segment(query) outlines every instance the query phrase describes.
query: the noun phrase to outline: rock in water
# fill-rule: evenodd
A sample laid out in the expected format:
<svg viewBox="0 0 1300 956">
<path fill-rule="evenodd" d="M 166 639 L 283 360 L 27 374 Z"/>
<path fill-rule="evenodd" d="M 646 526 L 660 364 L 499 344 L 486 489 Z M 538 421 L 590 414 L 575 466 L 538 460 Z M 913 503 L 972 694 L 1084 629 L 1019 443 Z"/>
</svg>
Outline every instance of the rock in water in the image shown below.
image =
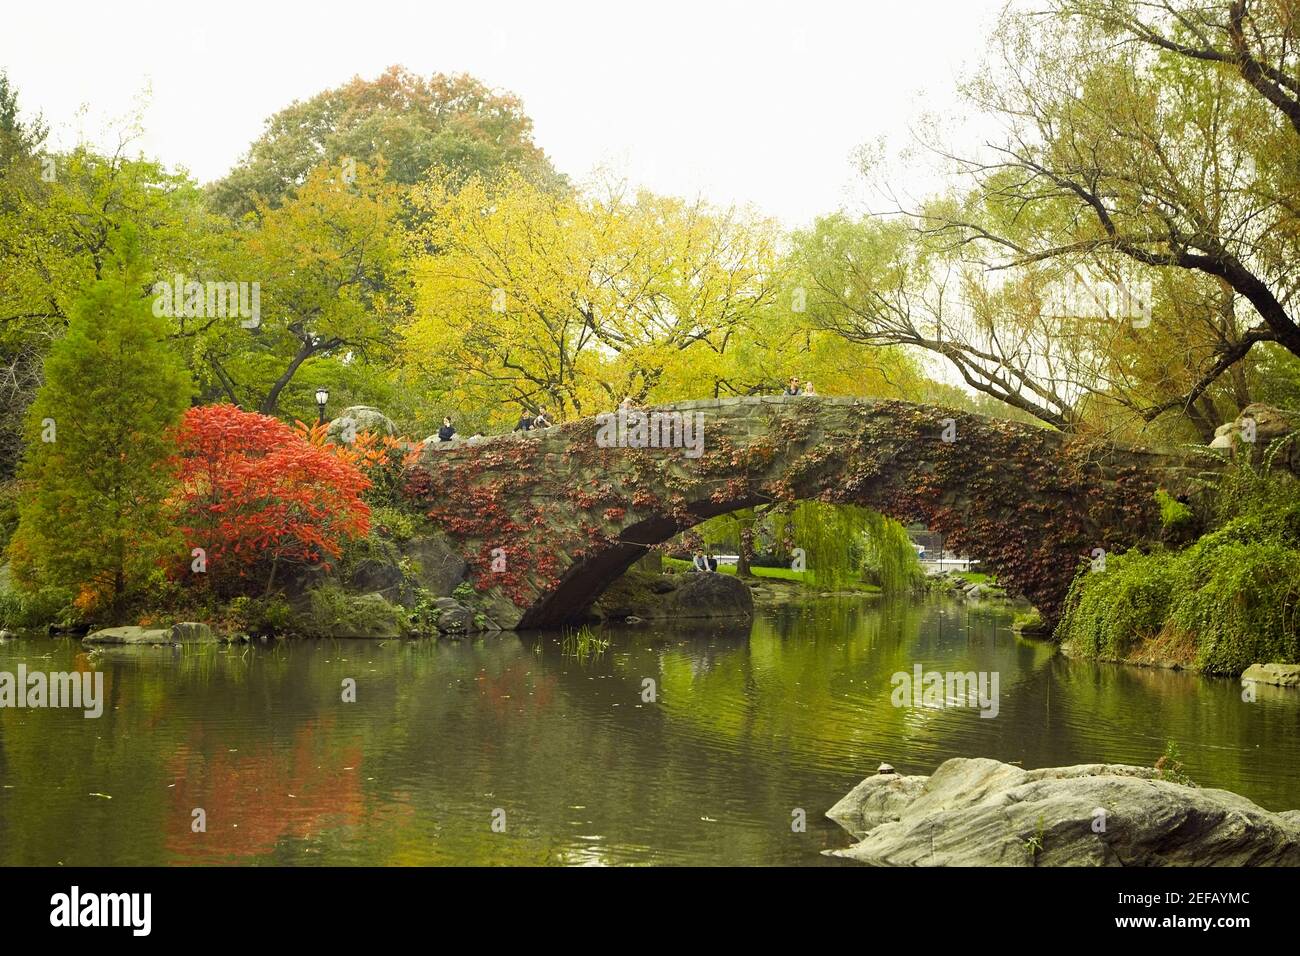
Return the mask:
<svg viewBox="0 0 1300 956">
<path fill-rule="evenodd" d="M 83 639 L 86 643 L 99 644 L 152 645 L 159 644 L 197 644 L 217 642 L 220 638 L 209 625 L 199 622 L 180 622 L 169 627 L 147 628 L 128 626 L 100 629 L 87 634 Z"/>
<path fill-rule="evenodd" d="M 661 575 L 629 571 L 602 595 L 596 606 L 600 614 L 611 620 L 657 620 L 672 619 L 676 620 L 745 622 L 752 621 L 754 601 L 748 584 L 729 574 L 695 572 Z"/>
<path fill-rule="evenodd" d="M 663 596 L 664 616 L 676 619 L 727 619 L 738 618 L 753 619 L 753 598 L 748 587 L 734 576 L 720 573 L 689 573 L 680 576 L 684 578 L 675 590 Z"/>
<path fill-rule="evenodd" d="M 1270 684 L 1285 687 L 1300 687 L 1300 664 L 1270 663 L 1265 664 L 1257 663 L 1247 668 L 1240 679 L 1244 682 L 1252 682 Z"/>
<path fill-rule="evenodd" d="M 862 841 L 848 849 L 825 852 L 874 865 L 949 866 L 1163 866 L 1300 865 L 1300 812 L 1273 813 L 1236 794 L 1161 780 L 1153 768 L 1098 764 L 1027 771 L 998 761 L 980 758 L 957 758 L 944 762 L 931 777 L 886 775 L 869 776 L 826 814 Z"/>
</svg>

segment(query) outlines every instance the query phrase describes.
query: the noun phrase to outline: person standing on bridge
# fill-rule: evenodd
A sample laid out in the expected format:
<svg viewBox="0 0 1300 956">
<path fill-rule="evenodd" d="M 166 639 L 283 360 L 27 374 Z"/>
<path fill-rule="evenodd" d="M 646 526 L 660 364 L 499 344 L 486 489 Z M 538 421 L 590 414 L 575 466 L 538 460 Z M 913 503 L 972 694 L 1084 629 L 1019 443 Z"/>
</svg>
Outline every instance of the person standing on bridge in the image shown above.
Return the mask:
<svg viewBox="0 0 1300 956">
<path fill-rule="evenodd" d="M 802 394 L 805 396 L 810 396 L 815 397 L 817 394 L 811 381 L 805 381 L 803 385 Z"/>
<path fill-rule="evenodd" d="M 443 420 L 443 425 L 439 429 L 437 433 L 437 440 L 440 442 L 447 442 L 453 440 L 456 436 L 456 431 L 449 416 L 445 416 Z"/>
<path fill-rule="evenodd" d="M 537 416 L 533 419 L 531 427 L 535 429 L 551 427 L 552 423 L 549 418 L 546 409 L 543 407 L 539 409 Z"/>
<path fill-rule="evenodd" d="M 784 392 L 785 395 L 790 396 L 796 396 L 800 395 L 800 384 L 797 376 L 791 376 L 788 384 Z"/>
</svg>

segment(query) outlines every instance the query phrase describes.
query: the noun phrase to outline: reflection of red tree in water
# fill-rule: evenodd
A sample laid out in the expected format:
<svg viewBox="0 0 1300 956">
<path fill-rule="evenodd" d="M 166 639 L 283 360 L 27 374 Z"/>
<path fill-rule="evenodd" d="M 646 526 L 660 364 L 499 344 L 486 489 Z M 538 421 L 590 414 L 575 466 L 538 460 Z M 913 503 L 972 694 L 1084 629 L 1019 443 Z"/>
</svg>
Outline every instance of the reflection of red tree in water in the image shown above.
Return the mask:
<svg viewBox="0 0 1300 956">
<path fill-rule="evenodd" d="M 270 853 L 280 841 L 317 837 L 324 832 L 358 824 L 365 814 L 361 769 L 362 749 L 357 739 L 342 747 L 333 745 L 333 718 L 319 718 L 298 729 L 288 750 L 260 744 L 251 752 L 229 752 L 223 747 L 208 755 L 212 743 L 199 740 L 201 732 L 192 733 L 189 745 L 170 761 L 168 771 L 175 780 L 166 848 L 170 857 L 188 862 L 244 862 Z M 207 833 L 192 833 L 192 810 L 199 807 L 206 811 Z"/>
<path fill-rule="evenodd" d="M 536 713 L 548 710 L 553 700 L 557 681 L 553 675 L 537 673 L 537 665 L 521 662 L 511 663 L 500 675 L 494 676 L 482 670 L 474 678 L 481 693 L 492 706 L 492 710 L 497 717 L 504 717 L 509 713 L 518 713 L 521 709 L 530 708 Z"/>
</svg>

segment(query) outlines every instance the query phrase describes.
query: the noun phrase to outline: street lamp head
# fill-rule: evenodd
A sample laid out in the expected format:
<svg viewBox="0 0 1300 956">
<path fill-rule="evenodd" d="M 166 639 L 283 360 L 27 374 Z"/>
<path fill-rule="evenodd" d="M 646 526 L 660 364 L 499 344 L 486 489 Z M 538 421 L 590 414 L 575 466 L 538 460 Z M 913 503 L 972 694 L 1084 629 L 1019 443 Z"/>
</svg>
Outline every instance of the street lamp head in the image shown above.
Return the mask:
<svg viewBox="0 0 1300 956">
<path fill-rule="evenodd" d="M 315 394 L 317 405 L 323 408 L 327 403 L 329 395 L 328 389 L 322 387 L 317 389 Z"/>
</svg>

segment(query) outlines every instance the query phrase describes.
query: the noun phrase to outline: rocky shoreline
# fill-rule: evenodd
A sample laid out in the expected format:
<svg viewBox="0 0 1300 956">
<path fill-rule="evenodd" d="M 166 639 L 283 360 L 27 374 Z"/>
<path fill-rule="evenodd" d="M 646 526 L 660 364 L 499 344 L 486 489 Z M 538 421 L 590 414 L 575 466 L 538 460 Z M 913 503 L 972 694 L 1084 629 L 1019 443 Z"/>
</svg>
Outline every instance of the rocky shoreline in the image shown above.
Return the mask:
<svg viewBox="0 0 1300 956">
<path fill-rule="evenodd" d="M 825 814 L 859 840 L 853 846 L 826 854 L 877 866 L 1300 866 L 1300 809 L 1274 813 L 1237 794 L 1177 781 L 1161 770 L 1124 765 L 1096 764 L 1029 770 L 987 758 L 955 758 L 942 763 L 931 776 L 900 776 L 887 765 L 857 785 Z"/>
</svg>

